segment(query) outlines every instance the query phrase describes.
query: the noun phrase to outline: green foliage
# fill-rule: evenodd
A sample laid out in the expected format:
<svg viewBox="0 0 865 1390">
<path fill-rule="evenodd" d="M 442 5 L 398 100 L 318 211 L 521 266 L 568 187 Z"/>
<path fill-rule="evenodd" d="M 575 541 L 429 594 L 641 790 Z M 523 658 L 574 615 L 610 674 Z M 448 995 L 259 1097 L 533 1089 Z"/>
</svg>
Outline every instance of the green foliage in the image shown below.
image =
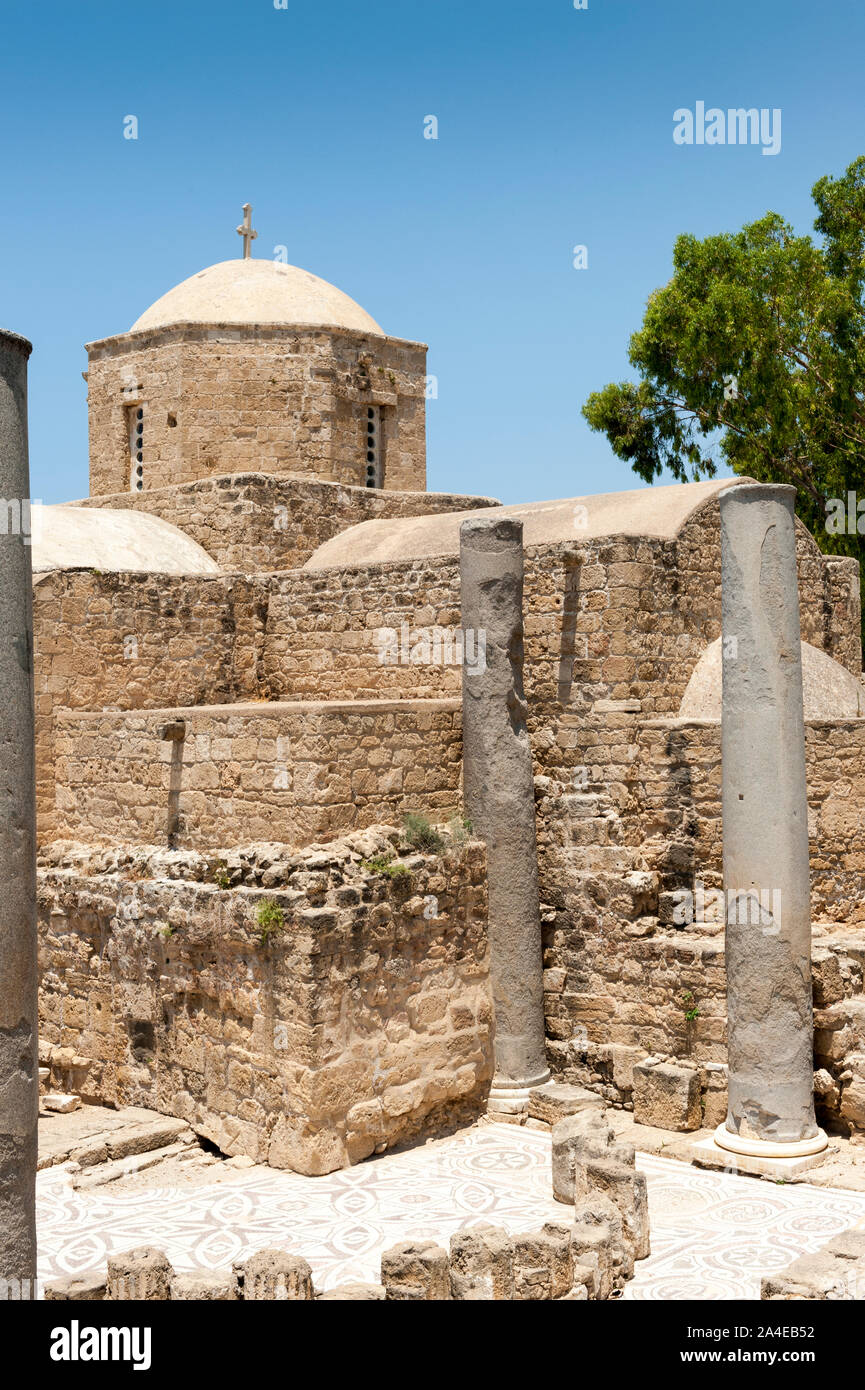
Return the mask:
<svg viewBox="0 0 865 1390">
<path fill-rule="evenodd" d="M 789 483 L 798 487 L 796 511 L 824 551 L 865 560 L 865 536 L 832 533 L 826 529 L 826 500 L 865 490 L 865 162 L 863 155 L 840 178 L 824 177 L 813 188 L 819 242 L 794 233 L 790 225 L 773 212 L 737 231 L 699 239 L 686 233 L 675 242 L 672 280 L 650 296 L 641 328 L 631 338 L 629 356 L 639 381 L 611 383 L 588 398 L 582 412 L 592 428 L 606 434 L 615 453 L 649 484 L 667 469 L 679 482 L 714 476 L 720 461 L 759 481 Z"/>
<path fill-rule="evenodd" d="M 226 864 L 222 860 L 213 868 L 213 880 L 221 890 L 227 890 L 231 885 L 231 878 Z"/>
<path fill-rule="evenodd" d="M 684 1013 L 684 1017 L 687 1022 L 693 1022 L 700 1014 L 699 1007 L 692 992 L 690 991 L 683 991 L 681 997 L 681 1005 Z"/>
<path fill-rule="evenodd" d="M 445 846 L 444 838 L 438 830 L 422 815 L 415 813 L 406 813 L 403 818 L 402 826 L 404 839 L 411 849 L 432 853 L 441 853 Z"/>
<path fill-rule="evenodd" d="M 466 843 L 472 836 L 472 824 L 468 817 L 458 811 L 448 823 L 448 831 L 455 846 L 460 847 Z"/>
<path fill-rule="evenodd" d="M 270 899 L 264 899 L 258 906 L 256 918 L 259 929 L 259 936 L 262 946 L 266 946 L 272 936 L 284 929 L 284 911 L 281 905 Z"/>
<path fill-rule="evenodd" d="M 393 878 L 404 876 L 410 876 L 410 871 L 405 865 L 394 862 L 385 855 L 381 854 L 366 860 L 361 860 L 361 866 L 364 871 L 371 873 L 378 873 Z"/>
</svg>

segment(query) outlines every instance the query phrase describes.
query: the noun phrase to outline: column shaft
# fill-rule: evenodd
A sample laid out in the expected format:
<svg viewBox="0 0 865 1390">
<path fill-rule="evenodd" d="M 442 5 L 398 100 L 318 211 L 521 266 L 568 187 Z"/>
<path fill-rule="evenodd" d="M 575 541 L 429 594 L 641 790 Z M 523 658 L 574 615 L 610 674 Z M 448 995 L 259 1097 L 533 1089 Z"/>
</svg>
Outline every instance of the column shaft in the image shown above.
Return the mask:
<svg viewBox="0 0 865 1390">
<path fill-rule="evenodd" d="M 28 1283 L 36 1274 L 35 1195 L 38 1099 L 34 732 L 32 657 L 32 593 L 26 383 L 30 343 L 0 330 L 0 1280 L 19 1286 L 19 1296 L 30 1297 Z"/>
<path fill-rule="evenodd" d="M 820 1136 L 814 1115 L 809 852 L 799 608 L 792 487 L 746 483 L 721 493 L 722 613 L 723 645 L 722 752 L 723 858 L 727 911 L 726 942 L 729 1084 L 729 1108 L 725 1132 L 718 1131 L 718 1142 L 730 1148 L 729 1134 L 746 1143 L 794 1144 Z"/>
<path fill-rule="evenodd" d="M 522 523 L 508 517 L 465 521 L 461 527 L 461 598 L 465 653 L 463 673 L 464 802 L 474 830 L 487 844 L 491 973 L 495 1015 L 495 1090 L 521 1089 L 545 1082 L 549 1075 L 545 1055 L 542 962 L 533 771 L 523 689 L 523 568 Z"/>
</svg>

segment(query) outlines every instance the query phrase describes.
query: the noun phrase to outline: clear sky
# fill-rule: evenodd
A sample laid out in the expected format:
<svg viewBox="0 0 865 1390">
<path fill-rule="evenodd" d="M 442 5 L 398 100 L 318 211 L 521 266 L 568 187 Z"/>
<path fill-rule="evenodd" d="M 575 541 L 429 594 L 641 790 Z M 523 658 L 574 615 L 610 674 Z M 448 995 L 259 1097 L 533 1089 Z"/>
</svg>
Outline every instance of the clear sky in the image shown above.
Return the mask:
<svg viewBox="0 0 865 1390">
<path fill-rule="evenodd" d="M 123 331 L 169 287 L 209 264 L 240 255 L 241 204 L 253 203 L 259 257 L 287 245 L 289 260 L 339 285 L 394 335 L 426 340 L 440 391 L 429 410 L 429 488 L 491 494 L 507 502 L 585 494 L 640 485 L 579 416 L 588 392 L 629 374 L 626 352 L 649 293 L 669 277 L 675 235 L 732 229 L 772 208 L 806 232 L 812 224 L 810 186 L 824 172 L 840 173 L 865 147 L 865 6 L 857 0 L 594 0 L 578 11 L 570 0 L 290 0 L 278 10 L 272 0 L 27 0 L 1 0 L 0 47 L 0 325 L 31 337 L 31 463 L 33 496 L 51 503 L 88 494 L 85 342 Z M 700 101 L 708 106 L 782 109 L 782 149 L 774 158 L 751 146 L 677 146 L 672 113 Z M 573 247 L 588 247 L 588 270 L 573 269 Z M 124 117 L 138 117 L 138 140 L 123 139 Z M 424 117 L 438 118 L 438 140 L 424 139 Z"/>
</svg>

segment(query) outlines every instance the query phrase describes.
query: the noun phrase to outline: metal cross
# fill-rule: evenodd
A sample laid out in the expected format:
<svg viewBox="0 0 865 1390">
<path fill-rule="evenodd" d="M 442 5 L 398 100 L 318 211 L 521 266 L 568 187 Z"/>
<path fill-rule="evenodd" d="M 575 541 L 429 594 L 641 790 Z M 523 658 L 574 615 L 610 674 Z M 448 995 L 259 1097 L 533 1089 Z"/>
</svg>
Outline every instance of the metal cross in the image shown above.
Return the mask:
<svg viewBox="0 0 865 1390">
<path fill-rule="evenodd" d="M 244 244 L 243 259 L 251 259 L 251 244 L 253 240 L 257 238 L 257 232 L 252 229 L 251 220 L 251 215 L 252 209 L 250 203 L 243 205 L 244 220 L 242 224 L 237 227 L 237 233 L 244 239 Z"/>
</svg>

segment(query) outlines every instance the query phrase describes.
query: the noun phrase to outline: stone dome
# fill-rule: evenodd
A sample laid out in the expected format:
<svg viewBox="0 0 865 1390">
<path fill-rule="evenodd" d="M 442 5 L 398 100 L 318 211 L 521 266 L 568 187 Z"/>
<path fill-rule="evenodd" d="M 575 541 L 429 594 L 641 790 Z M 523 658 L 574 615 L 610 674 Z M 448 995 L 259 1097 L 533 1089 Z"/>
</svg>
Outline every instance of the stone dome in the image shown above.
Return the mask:
<svg viewBox="0 0 865 1390">
<path fill-rule="evenodd" d="M 286 324 L 341 328 L 384 336 L 381 328 L 357 303 L 339 289 L 309 272 L 287 264 L 263 259 L 235 259 L 213 265 L 197 273 L 170 290 L 145 311 L 132 326 L 132 332 L 145 331 L 182 323 L 215 324 Z"/>
<path fill-rule="evenodd" d="M 188 534 L 157 516 L 139 511 L 78 507 L 67 505 L 39 505 L 32 508 L 32 567 L 35 576 L 62 569 L 93 568 L 103 572 L 129 572 L 192 575 L 219 574 L 219 566 Z"/>
<path fill-rule="evenodd" d="M 865 716 L 865 685 L 849 671 L 824 652 L 808 643 L 801 642 L 804 716 L 808 720 L 833 720 L 857 718 Z M 680 705 L 679 718 L 702 719 L 720 721 L 722 709 L 722 639 L 718 638 L 705 649 L 692 673 Z"/>
</svg>

